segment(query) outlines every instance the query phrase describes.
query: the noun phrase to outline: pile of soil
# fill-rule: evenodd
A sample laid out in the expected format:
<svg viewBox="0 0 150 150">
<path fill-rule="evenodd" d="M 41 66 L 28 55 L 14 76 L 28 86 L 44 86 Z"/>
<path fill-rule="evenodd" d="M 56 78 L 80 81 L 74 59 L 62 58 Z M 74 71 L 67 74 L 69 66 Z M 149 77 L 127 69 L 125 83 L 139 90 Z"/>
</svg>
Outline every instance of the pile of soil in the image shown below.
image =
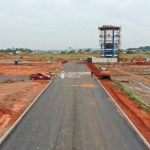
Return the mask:
<svg viewBox="0 0 150 150">
<path fill-rule="evenodd" d="M 139 58 L 135 59 L 135 61 L 137 61 L 142 62 L 143 60 Z"/>
<path fill-rule="evenodd" d="M 150 62 L 146 62 L 142 61 L 143 62 L 140 61 L 135 62 L 136 65 L 150 65 Z"/>
<path fill-rule="evenodd" d="M 9 80 L 4 80 L 3 83 L 9 83 L 22 82 L 27 82 L 24 80 L 17 80 L 7 79 Z"/>
<path fill-rule="evenodd" d="M 126 65 L 150 65 L 150 62 L 146 61 L 148 62 L 144 61 L 137 61 L 133 62 L 125 62 Z"/>
<path fill-rule="evenodd" d="M 87 62 L 86 63 L 86 64 L 91 71 L 92 72 L 94 72 L 94 75 L 97 77 L 99 77 L 100 73 L 100 70 L 91 63 Z"/>
<path fill-rule="evenodd" d="M 57 58 L 57 61 L 61 62 L 63 64 L 68 62 L 69 61 L 62 58 Z"/>
</svg>

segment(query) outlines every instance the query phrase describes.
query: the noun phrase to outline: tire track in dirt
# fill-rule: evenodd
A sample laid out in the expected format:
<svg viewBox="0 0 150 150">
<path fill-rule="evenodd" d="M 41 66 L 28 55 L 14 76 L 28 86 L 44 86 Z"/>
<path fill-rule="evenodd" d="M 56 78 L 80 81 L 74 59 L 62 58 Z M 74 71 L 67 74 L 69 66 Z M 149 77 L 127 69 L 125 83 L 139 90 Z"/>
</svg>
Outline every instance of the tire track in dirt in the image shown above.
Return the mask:
<svg viewBox="0 0 150 150">
<path fill-rule="evenodd" d="M 116 70 L 122 73 L 135 77 L 143 80 L 150 83 L 150 80 L 141 76 L 137 75 L 127 72 L 124 71 L 116 68 L 113 68 L 111 69 Z"/>
</svg>

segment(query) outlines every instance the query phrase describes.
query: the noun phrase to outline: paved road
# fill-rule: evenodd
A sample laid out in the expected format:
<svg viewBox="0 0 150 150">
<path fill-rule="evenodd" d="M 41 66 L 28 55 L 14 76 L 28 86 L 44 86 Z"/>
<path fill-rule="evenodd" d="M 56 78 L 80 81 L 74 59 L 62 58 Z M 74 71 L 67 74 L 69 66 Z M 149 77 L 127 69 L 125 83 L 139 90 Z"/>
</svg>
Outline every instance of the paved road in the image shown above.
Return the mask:
<svg viewBox="0 0 150 150">
<path fill-rule="evenodd" d="M 16 80 L 29 80 L 29 77 L 25 76 L 0 76 L 0 80 L 9 80 L 7 79 Z"/>
<path fill-rule="evenodd" d="M 114 105 L 109 97 L 103 89 L 94 78 L 91 78 L 90 75 L 84 75 L 80 78 L 66 78 L 62 79 L 59 77 L 55 78 L 51 85 L 47 88 L 27 114 L 24 117 L 20 123 L 13 131 L 8 138 L 4 141 L 0 147 L 1 150 L 40 150 L 106 150 L 146 150 L 146 148 L 137 135 L 131 128 Z M 75 72 L 84 71 L 88 71 L 86 67 L 82 64 L 77 64 L 72 61 L 67 64 L 63 70 L 66 72 L 75 71 Z"/>
</svg>

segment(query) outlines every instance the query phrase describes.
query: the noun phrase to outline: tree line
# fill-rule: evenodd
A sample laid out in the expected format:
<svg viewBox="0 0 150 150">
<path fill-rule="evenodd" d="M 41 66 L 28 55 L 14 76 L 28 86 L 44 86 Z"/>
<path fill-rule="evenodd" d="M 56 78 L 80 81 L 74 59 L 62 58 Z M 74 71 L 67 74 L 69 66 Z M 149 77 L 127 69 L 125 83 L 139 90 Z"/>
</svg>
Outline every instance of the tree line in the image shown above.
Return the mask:
<svg viewBox="0 0 150 150">
<path fill-rule="evenodd" d="M 150 50 L 150 46 L 141 46 L 137 48 L 129 48 L 126 50 Z"/>
<path fill-rule="evenodd" d="M 13 53 L 14 54 L 18 51 L 22 52 L 23 53 L 31 53 L 33 51 L 31 49 L 25 48 L 9 48 L 5 49 L 0 49 L 0 53 Z"/>
</svg>

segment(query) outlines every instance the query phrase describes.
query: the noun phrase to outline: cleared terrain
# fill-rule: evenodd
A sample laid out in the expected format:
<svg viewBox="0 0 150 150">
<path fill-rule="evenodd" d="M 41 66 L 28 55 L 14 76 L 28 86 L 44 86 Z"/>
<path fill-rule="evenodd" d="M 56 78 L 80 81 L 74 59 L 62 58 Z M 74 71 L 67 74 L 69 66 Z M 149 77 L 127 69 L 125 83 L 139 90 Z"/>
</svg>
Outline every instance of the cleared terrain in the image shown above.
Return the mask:
<svg viewBox="0 0 150 150">
<path fill-rule="evenodd" d="M 30 110 L 6 140 L 2 144 L 0 147 L 2 150 L 11 148 L 13 150 L 17 149 L 21 150 L 28 149 L 37 149 L 64 150 L 68 149 L 77 150 L 87 150 L 108 149 L 112 150 L 117 149 L 126 150 L 142 150 L 146 149 L 146 148 L 141 141 L 135 132 L 131 128 L 126 121 L 118 111 L 116 107 L 111 100 L 104 90 L 95 79 L 90 77 L 90 75 L 82 75 L 81 78 L 67 78 L 61 79 L 60 77 L 56 77 L 51 84 L 40 97 Z M 84 64 L 76 64 L 76 60 L 68 63 L 63 70 L 66 72 L 82 72 L 89 71 Z"/>
</svg>

